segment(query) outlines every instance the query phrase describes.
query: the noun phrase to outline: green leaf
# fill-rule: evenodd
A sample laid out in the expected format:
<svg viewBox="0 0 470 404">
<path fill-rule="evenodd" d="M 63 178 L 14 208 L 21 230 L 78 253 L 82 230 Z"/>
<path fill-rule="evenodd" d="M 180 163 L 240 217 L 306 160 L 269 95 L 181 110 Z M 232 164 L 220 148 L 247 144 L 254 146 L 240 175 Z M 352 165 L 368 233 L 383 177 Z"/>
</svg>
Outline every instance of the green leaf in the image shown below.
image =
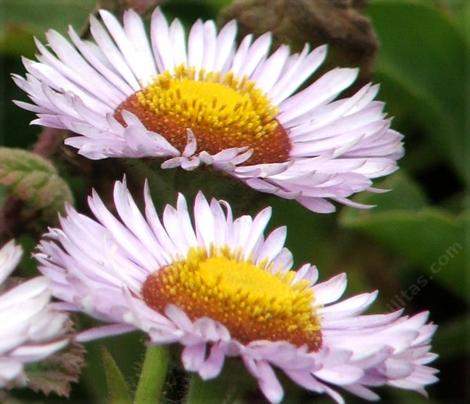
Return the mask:
<svg viewBox="0 0 470 404">
<path fill-rule="evenodd" d="M 221 383 L 219 379 L 214 380 L 204 381 L 195 373 L 191 377 L 189 391 L 186 400 L 186 404 L 209 404 L 230 403 L 234 401 L 229 397 L 236 392 L 233 383 L 230 390 L 226 384 Z"/>
<path fill-rule="evenodd" d="M 164 346 L 149 346 L 146 352 L 134 400 L 134 404 L 154 404 L 160 402 L 160 398 L 164 383 L 166 379 L 169 361 L 169 355 L 168 348 Z"/>
<path fill-rule="evenodd" d="M 470 23 L 469 25 L 470 17 L 470 2 L 466 1 L 462 6 L 457 15 L 457 22 L 462 31 L 465 38 L 467 42 L 467 44 L 470 44 Z"/>
<path fill-rule="evenodd" d="M 414 211 L 425 207 L 428 205 L 428 201 L 422 189 L 410 178 L 403 172 L 399 172 L 382 181 L 379 187 L 390 191 L 384 194 L 363 194 L 364 200 L 371 204 L 377 205 L 373 211 L 375 213 L 384 211 L 388 211 L 392 209 L 397 210 L 410 210 Z M 365 213 L 370 211 L 363 211 L 355 209 L 354 212 L 360 214 L 361 212 Z"/>
<path fill-rule="evenodd" d="M 231 4 L 232 0 L 209 0 L 208 2 L 215 10 L 219 10 Z"/>
<path fill-rule="evenodd" d="M 461 32 L 449 17 L 429 2 L 421 2 L 401 0 L 382 0 L 375 2 L 371 2 L 368 10 L 381 43 L 381 47 L 376 65 L 377 80 L 381 83 L 382 96 L 387 102 L 392 114 L 407 115 L 425 131 L 433 145 L 434 151 L 448 159 L 461 175 L 465 173 L 465 161 L 463 148 L 465 128 L 465 97 L 463 89 L 465 81 L 465 54 L 469 50 Z"/>
<path fill-rule="evenodd" d="M 413 264 L 422 268 L 430 279 L 435 279 L 450 290 L 466 299 L 467 293 L 465 278 L 465 255 L 464 250 L 468 249 L 467 241 L 465 237 L 465 229 L 470 223 L 470 214 L 452 215 L 441 209 L 426 207 L 424 198 L 418 188 L 408 179 L 402 175 L 396 175 L 386 180 L 381 186 L 387 188 L 393 188 L 392 193 L 379 195 L 361 195 L 360 202 L 373 204 L 377 203 L 378 207 L 370 210 L 344 209 L 340 217 L 340 223 L 344 226 L 366 234 L 394 252 L 398 255 L 407 259 Z"/>
<path fill-rule="evenodd" d="M 0 208 L 2 207 L 5 199 L 6 193 L 5 187 L 1 185 L 0 186 Z"/>
<path fill-rule="evenodd" d="M 103 347 L 101 351 L 102 362 L 104 367 L 106 379 L 108 395 L 108 402 L 111 404 L 131 404 L 132 400 L 129 388 L 118 366 L 110 353 Z"/>
<path fill-rule="evenodd" d="M 27 210 L 26 216 L 31 215 L 35 212 L 40 211 L 43 219 L 47 222 L 54 222 L 57 218 L 57 213 L 63 211 L 65 202 L 72 203 L 73 201 L 72 193 L 67 184 L 58 174 L 53 164 L 41 157 L 25 150 L 0 147 L 0 184 L 7 187 L 9 194 L 25 202 Z"/>
<path fill-rule="evenodd" d="M 136 333 L 129 333 L 110 338 L 106 340 L 106 348 L 113 358 L 119 365 L 120 370 L 128 384 L 133 387 L 136 376 L 137 360 L 143 356 L 144 352 L 141 336 Z M 82 376 L 82 385 L 86 390 L 90 401 L 94 403 L 102 403 L 107 396 L 106 379 L 103 369 L 102 358 L 101 360 L 103 342 L 99 340 L 87 342 L 87 347 L 86 366 L 83 371 Z M 78 325 L 79 329 L 88 329 L 100 325 L 97 321 L 91 320 L 88 316 L 78 316 Z"/>
<path fill-rule="evenodd" d="M 33 35 L 43 39 L 45 31 L 51 28 L 55 29 L 63 33 L 67 31 L 68 25 L 73 25 L 76 30 L 80 31 L 86 20 L 88 15 L 92 12 L 96 4 L 96 0 L 49 0 L 41 1 L 39 5 L 37 0 L 2 0 L 2 13 L 0 13 L 0 51 L 15 54 L 33 54 L 35 48 L 33 40 Z"/>
<path fill-rule="evenodd" d="M 462 354 L 468 353 L 469 347 L 467 344 L 463 344 L 462 341 L 466 341 L 468 337 L 468 332 L 470 323 L 470 319 L 467 315 L 450 321 L 439 327 L 438 331 L 434 337 L 433 346 L 433 350 L 439 353 L 440 358 L 444 360 L 450 359 Z"/>
<path fill-rule="evenodd" d="M 161 6 L 166 16 L 171 19 L 176 17 L 182 22 L 186 29 L 189 29 L 197 18 L 205 19 L 215 19 L 218 11 L 224 4 L 232 0 L 207 0 L 203 1 L 199 0 L 173 0 L 161 2 Z"/>
<path fill-rule="evenodd" d="M 221 374 L 214 379 L 204 381 L 196 374 L 192 375 L 190 380 L 189 389 L 186 396 L 185 404 L 227 404 L 239 402 L 244 402 L 243 396 L 246 392 L 256 388 L 253 379 L 239 361 L 228 359 L 225 363 Z"/>
</svg>

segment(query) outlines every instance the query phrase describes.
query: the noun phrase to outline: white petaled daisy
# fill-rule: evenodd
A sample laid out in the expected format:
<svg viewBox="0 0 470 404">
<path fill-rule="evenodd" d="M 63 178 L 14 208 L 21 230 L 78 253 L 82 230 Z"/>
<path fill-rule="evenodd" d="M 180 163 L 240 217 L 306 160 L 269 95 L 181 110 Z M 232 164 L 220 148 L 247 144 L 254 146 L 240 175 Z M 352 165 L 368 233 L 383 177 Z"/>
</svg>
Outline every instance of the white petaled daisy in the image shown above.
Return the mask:
<svg viewBox="0 0 470 404">
<path fill-rule="evenodd" d="M 201 193 L 196 196 L 192 220 L 185 198 L 179 195 L 176 208 L 167 204 L 160 219 L 145 187 L 145 215 L 140 212 L 124 183 L 117 182 L 114 191 L 114 202 L 119 218 L 110 213 L 96 193 L 88 200 L 95 217 L 95 221 L 69 207 L 59 229 L 52 229 L 41 242 L 37 255 L 42 273 L 50 279 L 54 296 L 64 301 L 62 308 L 72 311 L 81 311 L 110 324 L 81 332 L 79 340 L 84 341 L 136 330 L 147 332 L 151 344 L 179 343 L 183 346 L 182 363 L 188 371 L 197 372 L 204 379 L 215 378 L 221 371 L 226 357 L 241 357 L 250 373 L 256 378 L 263 393 L 271 402 L 279 402 L 283 396 L 283 390 L 274 372 L 274 368 L 280 369 L 297 384 L 311 391 L 329 394 L 340 403 L 342 397 L 332 389 L 337 386 L 367 399 L 378 398 L 368 387 L 386 385 L 423 392 L 425 386 L 436 381 L 436 369 L 425 366 L 437 356 L 430 352 L 430 340 L 437 326 L 427 322 L 428 312 L 409 317 L 401 315 L 401 311 L 380 315 L 361 315 L 376 298 L 376 292 L 362 294 L 337 303 L 346 286 L 346 275 L 342 274 L 318 284 L 316 267 L 306 264 L 297 271 L 292 271 L 292 255 L 284 246 L 286 228 L 281 226 L 264 238 L 264 231 L 272 212 L 268 207 L 254 217 L 244 216 L 234 219 L 229 205 L 223 201 L 207 201 Z"/>
<path fill-rule="evenodd" d="M 336 210 L 331 201 L 363 207 L 347 198 L 360 190 L 379 191 L 371 187 L 372 179 L 396 171 L 396 161 L 403 153 L 401 135 L 390 128 L 390 120 L 383 114 L 383 103 L 374 100 L 379 86 L 366 85 L 351 97 L 336 98 L 355 81 L 358 69 L 340 68 L 329 71 L 309 86 L 293 95 L 321 64 L 326 56 L 326 47 L 322 46 L 310 51 L 307 45 L 301 53 L 291 54 L 285 44 L 270 55 L 271 33 L 266 33 L 255 40 L 249 34 L 236 46 L 236 24 L 233 20 L 218 32 L 213 21 L 197 21 L 186 36 L 178 18 L 169 24 L 158 8 L 152 16 L 149 39 L 140 16 L 131 10 L 124 13 L 122 26 L 110 12 L 100 11 L 103 24 L 92 16 L 90 29 L 94 42 L 82 40 L 73 29 L 69 29 L 69 40 L 54 31 L 46 33 L 51 51 L 38 41 L 38 61 L 23 60 L 28 73 L 26 79 L 14 74 L 14 80 L 29 96 L 34 104 L 16 101 L 17 105 L 37 113 L 36 124 L 69 129 L 78 135 L 67 138 L 64 143 L 79 149 L 79 153 L 93 159 L 112 157 L 154 157 L 164 159 L 163 168 L 181 167 L 186 170 L 193 170 L 202 164 L 210 165 L 235 177 L 257 190 L 296 200 L 312 211 L 327 213 Z"/>
<path fill-rule="evenodd" d="M 67 316 L 52 309 L 50 303 L 51 294 L 48 280 L 44 277 L 37 277 L 12 288 L 5 288 L 5 282 L 18 263 L 22 255 L 22 249 L 11 240 L 0 251 L 0 388 L 7 387 L 20 386 L 27 383 L 27 378 L 24 372 L 24 366 L 29 363 L 37 362 L 51 355 L 66 345 L 68 341 L 63 337 L 65 330 L 65 324 Z M 2 285 L 7 291 L 1 291 Z"/>
</svg>

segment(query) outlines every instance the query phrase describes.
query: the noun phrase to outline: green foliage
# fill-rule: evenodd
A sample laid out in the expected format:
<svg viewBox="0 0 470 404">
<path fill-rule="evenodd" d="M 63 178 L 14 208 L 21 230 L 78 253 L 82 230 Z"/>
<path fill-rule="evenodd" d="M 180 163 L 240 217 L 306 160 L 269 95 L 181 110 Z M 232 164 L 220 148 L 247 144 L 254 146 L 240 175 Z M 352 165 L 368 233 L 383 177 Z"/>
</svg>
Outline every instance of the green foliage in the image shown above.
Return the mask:
<svg viewBox="0 0 470 404">
<path fill-rule="evenodd" d="M 6 196 L 6 190 L 4 186 L 0 185 L 0 207 L 3 206 L 4 201 Z"/>
<path fill-rule="evenodd" d="M 107 349 L 103 347 L 101 353 L 102 361 L 106 377 L 108 396 L 107 402 L 110 404 L 131 404 L 132 402 L 130 390 L 120 370 L 112 356 Z"/>
<path fill-rule="evenodd" d="M 186 398 L 186 404 L 227 404 L 241 402 L 246 402 L 242 398 L 248 391 L 257 389 L 251 377 L 247 377 L 247 372 L 243 365 L 238 360 L 228 359 L 225 363 L 221 374 L 216 379 L 210 380 L 202 380 L 197 374 L 193 374 L 190 379 L 189 388 Z"/>
<path fill-rule="evenodd" d="M 461 316 L 440 327 L 438 332 L 435 337 L 434 344 L 435 349 L 443 359 L 448 359 L 458 357 L 464 350 L 468 355 L 470 348 L 470 346 L 463 346 L 462 341 L 467 340 L 470 323 L 470 317 L 466 316 Z"/>
<path fill-rule="evenodd" d="M 83 369 L 81 381 L 89 396 L 91 402 L 101 403 L 108 395 L 106 376 L 103 371 L 102 354 L 103 345 L 112 357 L 130 388 L 132 390 L 138 375 L 136 375 L 137 364 L 144 354 L 144 349 L 142 341 L 142 336 L 135 333 L 129 333 L 110 338 L 105 341 L 99 340 L 87 343 L 87 353 L 86 360 L 87 366 Z M 98 326 L 99 322 L 91 321 L 87 316 L 80 316 L 78 320 L 80 329 L 86 329 Z"/>
<path fill-rule="evenodd" d="M 465 280 L 465 255 L 463 251 L 465 246 L 465 229 L 470 223 L 470 214 L 464 214 L 454 216 L 442 209 L 426 207 L 424 196 L 416 185 L 402 174 L 391 177 L 383 182 L 382 187 L 394 189 L 391 193 L 382 195 L 373 194 L 363 195 L 359 200 L 364 203 L 378 204 L 378 208 L 362 211 L 350 209 L 345 209 L 341 216 L 341 222 L 344 226 L 364 233 L 376 240 L 400 256 L 405 258 L 425 271 L 430 279 L 435 279 L 451 290 L 465 298 L 467 292 Z"/>
<path fill-rule="evenodd" d="M 168 347 L 162 346 L 148 346 L 143 363 L 137 388 L 135 393 L 134 404 L 149 404 L 160 403 L 162 391 L 167 374 L 169 361 L 169 354 Z"/>
<path fill-rule="evenodd" d="M 93 0 L 49 0 L 45 1 L 27 0 L 2 0 L 2 13 L 0 13 L 0 52 L 17 55 L 32 54 L 34 50 L 34 43 L 31 37 L 36 36 L 42 39 L 45 31 L 51 28 L 64 33 L 69 25 L 73 25 L 75 29 L 79 31 L 82 27 L 88 15 L 94 9 L 96 2 Z"/>
<path fill-rule="evenodd" d="M 426 141 L 432 142 L 434 153 L 446 159 L 463 177 L 465 170 L 465 161 L 463 148 L 465 128 L 465 97 L 463 89 L 466 76 L 464 55 L 469 51 L 468 45 L 458 27 L 447 15 L 440 11 L 429 2 L 420 2 L 401 0 L 382 0 L 370 3 L 368 10 L 381 43 L 375 70 L 377 82 L 381 82 L 382 96 L 388 103 L 390 112 L 402 119 L 408 119 L 425 130 Z"/>
<path fill-rule="evenodd" d="M 58 212 L 62 212 L 65 203 L 72 203 L 73 199 L 71 191 L 66 183 L 59 175 L 55 167 L 47 160 L 33 153 L 23 150 L 0 147 L 0 184 L 7 187 L 9 194 L 25 202 L 27 211 L 24 215 L 32 215 L 36 212 L 40 211 L 42 218 L 47 222 L 53 222 L 57 219 Z"/>
<path fill-rule="evenodd" d="M 207 0 L 203 1 L 199 0 L 172 0 L 161 2 L 162 8 L 167 16 L 174 18 L 179 18 L 183 23 L 186 29 L 189 29 L 193 22 L 198 18 L 205 19 L 214 19 L 219 9 L 231 3 L 231 0 Z"/>
</svg>

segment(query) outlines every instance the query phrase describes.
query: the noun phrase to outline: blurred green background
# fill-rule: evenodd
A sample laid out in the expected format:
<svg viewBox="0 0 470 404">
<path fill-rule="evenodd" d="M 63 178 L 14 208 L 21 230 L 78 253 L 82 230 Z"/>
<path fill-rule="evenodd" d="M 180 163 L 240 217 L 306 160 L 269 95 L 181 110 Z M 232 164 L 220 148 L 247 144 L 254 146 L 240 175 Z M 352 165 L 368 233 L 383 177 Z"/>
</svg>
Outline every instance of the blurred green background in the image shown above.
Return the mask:
<svg viewBox="0 0 470 404">
<path fill-rule="evenodd" d="M 466 234 L 470 220 L 466 187 L 469 177 L 468 139 L 470 82 L 469 78 L 470 2 L 462 0 L 372 0 L 364 10 L 381 44 L 371 67 L 372 81 L 382 85 L 378 98 L 386 102 L 386 111 L 394 117 L 393 127 L 405 135 L 406 156 L 400 161 L 400 170 L 388 178 L 377 182 L 377 186 L 393 189 L 390 193 L 378 195 L 359 195 L 356 200 L 378 205 L 375 209 L 362 211 L 341 207 L 337 214 L 327 216 L 312 214 L 293 202 L 265 197 L 261 203 L 274 206 L 273 226 L 288 225 L 288 246 L 293 251 L 297 266 L 307 261 L 317 264 L 323 279 L 342 271 L 347 271 L 350 283 L 347 293 L 380 289 L 380 298 L 374 309 L 389 311 L 403 306 L 408 314 L 430 309 L 432 320 L 440 326 L 434 340 L 434 350 L 440 357 L 433 365 L 440 369 L 440 383 L 429 387 L 429 403 L 457 403 L 469 401 L 469 345 L 468 298 L 469 294 L 467 253 L 469 244 Z M 69 23 L 79 29 L 86 26 L 87 15 L 95 9 L 96 2 L 92 0 L 3 0 L 0 4 L 0 58 L 1 62 L 0 125 L 0 141 L 4 146 L 31 149 L 41 129 L 30 125 L 33 115 L 14 106 L 11 99 L 27 99 L 11 80 L 10 73 L 24 74 L 20 56 L 34 57 L 33 35 L 43 38 L 44 31 L 51 28 L 64 32 Z M 74 403 L 105 400 L 106 390 L 100 352 L 101 343 L 88 344 L 87 363 L 80 384 L 73 387 L 71 399 Z M 170 0 L 163 3 L 165 13 L 181 18 L 187 25 L 199 17 L 217 19 L 220 10 L 230 4 L 231 0 Z M 142 357 L 142 336 L 131 335 L 108 340 L 105 344 L 127 377 L 132 381 Z M 74 193 L 76 204 L 81 209 L 91 182 L 62 156 L 55 156 L 55 163 Z M 381 388 L 380 393 L 387 402 L 418 403 L 425 400 L 416 394 Z M 65 399 L 17 391 L 13 394 L 19 401 L 60 402 Z M 293 390 L 286 402 L 326 402 L 330 401 Z M 18 234 L 27 252 L 31 250 L 36 240 L 30 234 Z M 33 273 L 34 266 L 26 257 L 22 264 L 23 272 Z M 0 205 L 6 197 L 6 189 L 0 186 Z M 113 170 L 109 165 L 100 168 Z"/>
</svg>

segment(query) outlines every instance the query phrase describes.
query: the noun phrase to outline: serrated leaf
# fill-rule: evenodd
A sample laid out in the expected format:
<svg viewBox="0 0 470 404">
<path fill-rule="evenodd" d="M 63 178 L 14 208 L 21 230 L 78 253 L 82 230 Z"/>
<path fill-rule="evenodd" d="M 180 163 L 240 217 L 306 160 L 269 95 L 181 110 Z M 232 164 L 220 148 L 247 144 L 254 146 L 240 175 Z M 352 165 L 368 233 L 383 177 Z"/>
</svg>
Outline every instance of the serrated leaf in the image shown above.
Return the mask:
<svg viewBox="0 0 470 404">
<path fill-rule="evenodd" d="M 81 371 L 84 365 L 85 348 L 80 344 L 76 343 L 71 343 L 66 349 L 53 355 L 41 362 L 36 363 L 27 367 L 26 372 L 29 381 L 28 384 L 33 391 L 40 392 L 47 395 L 51 393 L 64 397 L 68 397 L 70 393 L 72 383 L 78 382 Z"/>
<path fill-rule="evenodd" d="M 464 298 L 468 295 L 465 280 L 465 251 L 468 247 L 464 229 L 470 224 L 470 214 L 453 215 L 441 209 L 426 206 L 420 189 L 402 174 L 387 179 L 381 186 L 394 189 L 390 194 L 374 195 L 363 195 L 357 199 L 363 203 L 373 204 L 377 203 L 378 207 L 370 210 L 358 210 L 347 208 L 341 213 L 340 222 L 343 226 L 359 231 L 366 234 L 394 252 L 398 255 L 407 259 L 424 270 L 430 279 L 435 279 L 450 290 Z"/>
<path fill-rule="evenodd" d="M 59 175 L 55 167 L 47 160 L 33 153 L 23 150 L 0 147 L 0 184 L 6 186 L 9 194 L 24 201 L 29 213 L 40 211 L 43 219 L 47 222 L 51 222 L 55 221 L 57 217 L 57 213 L 62 211 L 65 203 L 73 203 L 73 197 L 70 189 L 67 184 Z"/>
<path fill-rule="evenodd" d="M 105 372 L 109 404 L 131 404 L 132 402 L 129 386 L 128 386 L 122 373 L 111 354 L 103 347 L 101 351 L 101 357 Z"/>
</svg>

